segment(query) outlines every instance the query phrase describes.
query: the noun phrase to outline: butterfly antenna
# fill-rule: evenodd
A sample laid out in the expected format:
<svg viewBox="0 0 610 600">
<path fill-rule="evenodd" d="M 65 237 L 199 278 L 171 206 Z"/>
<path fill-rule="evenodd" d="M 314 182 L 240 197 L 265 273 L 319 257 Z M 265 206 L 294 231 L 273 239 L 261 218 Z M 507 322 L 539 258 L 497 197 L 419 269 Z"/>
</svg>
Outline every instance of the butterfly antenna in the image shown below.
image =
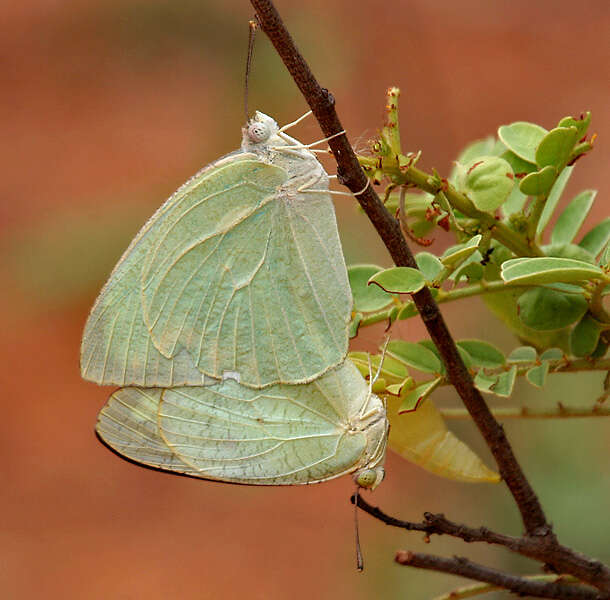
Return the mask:
<svg viewBox="0 0 610 600">
<path fill-rule="evenodd" d="M 249 108 L 248 104 L 249 90 L 249 80 L 251 71 L 256 31 L 258 28 L 258 20 L 249 20 L 249 27 L 248 46 L 246 63 L 244 95 L 244 101 L 245 121 L 249 121 Z"/>
<path fill-rule="evenodd" d="M 362 573 L 364 566 L 362 553 L 360 544 L 359 533 L 358 510 L 359 491 L 359 487 L 357 484 L 356 489 L 354 496 L 354 516 L 355 538 L 357 570 Z"/>
</svg>

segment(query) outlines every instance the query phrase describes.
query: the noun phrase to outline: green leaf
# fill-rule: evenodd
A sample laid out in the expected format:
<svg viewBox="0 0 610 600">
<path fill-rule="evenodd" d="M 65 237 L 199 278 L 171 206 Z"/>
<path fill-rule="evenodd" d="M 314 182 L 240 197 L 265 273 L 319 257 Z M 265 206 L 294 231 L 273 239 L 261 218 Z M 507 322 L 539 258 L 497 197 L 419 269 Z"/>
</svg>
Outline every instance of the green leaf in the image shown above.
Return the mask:
<svg viewBox="0 0 610 600">
<path fill-rule="evenodd" d="M 550 361 L 548 360 L 556 361 L 561 359 L 565 356 L 562 350 L 558 348 L 549 348 L 542 353 L 540 357 L 540 361 Z"/>
<path fill-rule="evenodd" d="M 519 185 L 519 189 L 523 194 L 533 196 L 544 196 L 549 192 L 554 182 L 557 175 L 557 169 L 553 166 L 546 166 L 539 171 L 531 173 L 522 179 Z"/>
<path fill-rule="evenodd" d="M 513 365 L 509 371 L 499 374 L 497 382 L 489 389 L 495 394 L 502 397 L 509 397 L 512 393 L 517 373 L 517 366 Z"/>
<path fill-rule="evenodd" d="M 597 192 L 594 190 L 585 190 L 577 195 L 564 210 L 558 219 L 551 234 L 551 244 L 557 244 L 568 243 L 572 241 L 586 218 L 591 208 Z"/>
<path fill-rule="evenodd" d="M 476 388 L 484 392 L 489 392 L 492 387 L 497 383 L 498 379 L 498 375 L 494 375 L 486 374 L 483 370 L 479 370 L 476 375 L 473 382 Z"/>
<path fill-rule="evenodd" d="M 411 318 L 417 315 L 418 311 L 413 302 L 407 302 L 401 307 L 397 316 L 397 320 L 403 320 Z"/>
<path fill-rule="evenodd" d="M 533 172 L 537 170 L 537 166 L 530 162 L 524 160 L 509 150 L 506 150 L 504 153 L 500 154 L 500 158 L 504 159 L 509 163 L 512 169 L 514 174 L 528 174 Z"/>
<path fill-rule="evenodd" d="M 445 368 L 440 354 L 434 343 L 429 339 L 425 339 L 416 343 L 419 345 L 434 353 L 441 365 L 441 373 L 445 373 Z"/>
<path fill-rule="evenodd" d="M 504 262 L 501 269 L 501 277 L 506 283 L 521 284 L 541 284 L 559 282 L 569 283 L 594 279 L 600 279 L 604 277 L 603 271 L 596 266 L 579 260 L 551 257 L 514 258 Z"/>
<path fill-rule="evenodd" d="M 507 360 L 510 363 L 522 363 L 535 362 L 537 357 L 536 349 L 530 346 L 521 346 L 516 348 L 508 355 Z"/>
<path fill-rule="evenodd" d="M 559 175 L 555 181 L 546 201 L 539 220 L 536 233 L 540 235 L 546 227 L 548 223 L 553 215 L 565 187 L 573 171 L 573 167 L 565 167 L 559 174 Z"/>
<path fill-rule="evenodd" d="M 414 411 L 436 388 L 441 382 L 443 378 L 439 377 L 431 381 L 421 384 L 405 396 L 397 412 L 401 414 Z"/>
<path fill-rule="evenodd" d="M 558 127 L 547 133 L 541 141 L 536 151 L 536 162 L 538 166 L 543 167 L 550 165 L 555 167 L 558 171 L 562 169 L 568 161 L 571 153 L 578 138 L 578 131 L 576 127 Z"/>
<path fill-rule="evenodd" d="M 401 381 L 408 377 L 408 371 L 404 364 L 387 356 L 384 359 L 383 366 L 380 375 L 392 380 L 397 380 Z M 353 362 L 364 377 L 366 378 L 370 377 L 368 359 L 369 353 L 355 351 L 349 353 L 349 359 Z M 381 356 L 377 355 L 371 355 L 371 367 L 374 375 L 379 368 Z"/>
<path fill-rule="evenodd" d="M 558 127 L 576 127 L 578 134 L 578 139 L 582 138 L 586 135 L 589 125 L 591 121 L 591 112 L 587 111 L 584 115 L 577 119 L 571 116 L 565 117 L 558 122 Z"/>
<path fill-rule="evenodd" d="M 583 318 L 574 328 L 571 333 L 570 342 L 571 351 L 574 356 L 581 357 L 587 356 L 594 352 L 598 344 L 601 332 L 603 329 L 598 321 L 595 320 L 591 315 L 587 314 Z"/>
<path fill-rule="evenodd" d="M 377 273 L 383 270 L 383 268 L 375 265 L 364 265 L 353 265 L 348 268 L 348 276 L 353 296 L 354 302 L 353 308 L 355 311 L 370 312 L 380 310 L 392 304 L 394 297 L 377 286 L 369 286 L 368 282 L 371 277 Z"/>
<path fill-rule="evenodd" d="M 496 368 L 504 365 L 506 361 L 503 353 L 495 346 L 481 340 L 474 339 L 470 340 L 461 340 L 457 342 L 457 346 L 467 352 L 471 358 L 473 367 L 481 367 Z"/>
<path fill-rule="evenodd" d="M 460 356 L 464 364 L 467 369 L 471 369 L 474 365 L 474 362 L 467 350 L 457 345 L 457 349 Z"/>
<path fill-rule="evenodd" d="M 363 317 L 362 313 L 358 313 L 360 312 L 354 314 L 350 322 L 348 331 L 348 335 L 350 339 L 356 337 L 358 333 L 359 327 Z"/>
<path fill-rule="evenodd" d="M 460 187 L 479 211 L 492 213 L 503 204 L 510 194 L 514 184 L 514 177 L 512 169 L 508 162 L 498 157 L 491 156 L 477 158 L 466 166 L 465 175 Z"/>
<path fill-rule="evenodd" d="M 420 371 L 430 373 L 440 373 L 442 369 L 441 362 L 435 353 L 419 344 L 409 342 L 402 340 L 394 340 L 389 343 L 387 349 L 387 354 L 404 363 Z"/>
<path fill-rule="evenodd" d="M 428 282 L 433 282 L 441 271 L 443 270 L 443 265 L 439 259 L 435 255 L 428 252 L 420 252 L 415 257 L 418 267 Z"/>
<path fill-rule="evenodd" d="M 590 355 L 590 359 L 598 359 L 604 357 L 608 349 L 609 345 L 604 339 L 600 337 L 598 344 L 594 351 Z"/>
<path fill-rule="evenodd" d="M 505 215 L 509 215 L 515 213 L 521 213 L 526 202 L 527 197 L 520 189 L 519 185 L 514 185 L 512 190 L 509 196 L 505 202 L 502 206 L 502 210 Z"/>
<path fill-rule="evenodd" d="M 418 291 L 425 286 L 425 276 L 417 269 L 406 267 L 393 267 L 381 271 L 372 276 L 368 281 L 368 285 L 375 284 L 387 292 L 396 293 L 413 293 Z"/>
<path fill-rule="evenodd" d="M 510 150 L 525 161 L 535 164 L 536 162 L 535 157 L 536 149 L 541 141 L 547 133 L 545 129 L 537 125 L 527 122 L 515 122 L 511 124 L 499 127 L 498 132 L 498 137 L 506 146 Z"/>
<path fill-rule="evenodd" d="M 415 383 L 412 377 L 409 376 L 400 382 L 399 383 L 387 385 L 385 389 L 385 392 L 391 395 L 400 397 L 401 399 L 405 398 L 409 391 L 415 388 Z"/>
<path fill-rule="evenodd" d="M 482 156 L 493 155 L 496 144 L 496 141 L 492 135 L 484 139 L 477 140 L 465 147 L 459 155 L 455 162 L 448 179 L 450 183 L 455 184 L 459 172 L 463 172 L 463 166 Z"/>
<path fill-rule="evenodd" d="M 585 249 L 573 243 L 565 243 L 561 244 L 550 244 L 541 247 L 545 255 L 560 258 L 565 258 L 574 259 L 593 264 L 596 262 L 594 257 Z"/>
<path fill-rule="evenodd" d="M 549 362 L 543 361 L 541 365 L 533 367 L 526 372 L 526 378 L 529 383 L 536 387 L 540 388 L 544 387 L 549 369 Z"/>
<path fill-rule="evenodd" d="M 465 278 L 470 282 L 474 282 L 479 281 L 483 278 L 484 272 L 484 268 L 479 262 L 469 263 L 463 265 L 449 277 L 457 283 L 463 278 Z"/>
<path fill-rule="evenodd" d="M 527 326 L 538 331 L 551 331 L 564 328 L 578 321 L 586 313 L 588 306 L 587 302 L 582 295 L 565 294 L 550 289 L 537 287 L 526 291 L 520 296 L 517 302 L 519 319 Z"/>
<path fill-rule="evenodd" d="M 466 243 L 453 246 L 447 249 L 439 261 L 446 266 L 455 267 L 463 262 L 478 250 L 478 246 L 483 236 L 479 234 L 474 236 Z"/>
<path fill-rule="evenodd" d="M 587 233 L 579 243 L 578 245 L 589 252 L 595 257 L 603 250 L 610 239 L 610 216 L 597 225 Z"/>
</svg>

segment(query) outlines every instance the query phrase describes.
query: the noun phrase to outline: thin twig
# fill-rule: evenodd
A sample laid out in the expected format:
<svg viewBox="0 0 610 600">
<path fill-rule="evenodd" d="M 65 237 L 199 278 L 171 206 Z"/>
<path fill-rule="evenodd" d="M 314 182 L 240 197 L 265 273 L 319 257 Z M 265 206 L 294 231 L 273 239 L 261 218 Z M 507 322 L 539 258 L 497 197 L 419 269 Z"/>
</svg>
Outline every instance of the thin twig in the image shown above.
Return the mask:
<svg viewBox="0 0 610 600">
<path fill-rule="evenodd" d="M 485 594 L 503 589 L 493 584 L 481 583 L 455 589 L 449 592 L 436 597 L 432 600 L 461 600 Z M 540 581 L 554 583 L 578 583 L 577 579 L 568 575 L 530 575 L 528 576 L 523 576 L 523 579 L 536 581 Z"/>
<path fill-rule="evenodd" d="M 518 576 L 508 574 L 479 564 L 462 557 L 445 558 L 422 553 L 416 553 L 408 551 L 398 551 L 394 560 L 402 565 L 437 571 L 468 578 L 488 583 L 510 591 L 521 596 L 528 596 L 566 600 L 604 600 L 609 597 L 587 587 L 554 582 L 541 582 Z"/>
<path fill-rule="evenodd" d="M 448 535 L 462 540 L 468 543 L 475 543 L 479 542 L 501 546 L 513 552 L 539 561 L 548 564 L 552 564 L 558 572 L 579 572 L 579 578 L 607 591 L 608 581 L 607 568 L 600 562 L 577 553 L 571 549 L 556 543 L 545 543 L 542 539 L 528 536 L 522 537 L 507 536 L 484 527 L 475 528 L 451 521 L 442 514 L 424 513 L 424 521 L 420 523 L 400 520 L 388 515 L 378 508 L 367 503 L 360 495 L 357 503 L 361 509 L 387 525 L 411 531 L 424 532 L 427 536 L 434 535 Z"/>
</svg>

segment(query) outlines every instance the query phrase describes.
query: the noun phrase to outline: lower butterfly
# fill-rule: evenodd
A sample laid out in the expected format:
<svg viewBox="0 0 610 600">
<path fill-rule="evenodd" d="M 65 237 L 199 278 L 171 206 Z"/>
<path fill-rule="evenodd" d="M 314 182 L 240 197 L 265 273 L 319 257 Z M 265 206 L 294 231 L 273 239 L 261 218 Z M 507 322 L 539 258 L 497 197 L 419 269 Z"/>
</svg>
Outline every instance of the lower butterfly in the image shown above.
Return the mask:
<svg viewBox="0 0 610 600">
<path fill-rule="evenodd" d="M 312 382 L 298 385 L 276 384 L 261 390 L 245 387 L 230 377 L 212 386 L 169 388 L 123 388 L 114 393 L 99 414 L 97 432 L 104 442 L 122 456 L 144 465 L 206 479 L 257 485 L 288 485 L 318 483 L 351 473 L 359 487 L 374 488 L 382 481 L 388 429 L 385 407 L 350 361 L 346 360 L 339 366 Z"/>
</svg>

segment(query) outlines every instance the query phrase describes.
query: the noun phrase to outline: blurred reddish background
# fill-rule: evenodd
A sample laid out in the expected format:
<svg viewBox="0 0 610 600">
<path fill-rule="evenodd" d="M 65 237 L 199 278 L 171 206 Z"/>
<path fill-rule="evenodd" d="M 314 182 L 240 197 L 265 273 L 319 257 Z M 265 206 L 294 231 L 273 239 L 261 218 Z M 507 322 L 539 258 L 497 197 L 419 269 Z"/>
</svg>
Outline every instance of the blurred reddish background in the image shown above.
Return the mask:
<svg viewBox="0 0 610 600">
<path fill-rule="evenodd" d="M 311 487 L 261 489 L 192 480 L 140 469 L 117 458 L 98 443 L 92 432 L 97 412 L 111 391 L 80 380 L 78 362 L 80 336 L 87 312 L 105 278 L 133 235 L 168 194 L 205 163 L 239 146 L 247 22 L 254 12 L 245 0 L 214 2 L 187 0 L 33 0 L 3 5 L 2 78 L 0 211 L 2 294 L 1 382 L 4 395 L 0 439 L 2 458 L 0 594 L 8 599 L 209 598 L 427 598 L 465 582 L 396 566 L 392 557 L 398 548 L 468 554 L 478 560 L 527 573 L 537 567 L 489 548 L 468 547 L 439 538 L 426 547 L 418 535 L 408 536 L 363 516 L 361 522 L 366 568 L 363 575 L 355 573 L 349 478 Z M 591 109 L 599 143 L 592 155 L 579 162 L 569 192 L 592 186 L 600 189 L 593 221 L 608 213 L 609 57 L 610 4 L 605 0 L 577 3 L 560 0 L 495 0 L 380 2 L 278 0 L 278 8 L 320 81 L 334 92 L 340 114 L 352 140 L 362 149 L 380 126 L 386 86 L 400 86 L 404 149 L 423 150 L 422 164 L 447 173 L 461 146 L 514 120 L 530 120 L 551 128 L 561 117 Z M 507 431 L 563 542 L 608 561 L 608 423 L 589 419 L 576 422 L 507 423 Z M 417 520 L 424 510 L 443 511 L 456 520 L 488 524 L 514 534 L 521 532 L 518 517 L 504 486 L 472 485 L 443 481 L 390 454 L 386 480 L 371 499 L 392 515 Z M 262 34 L 256 49 L 250 102 L 284 123 L 304 113 L 307 107 Z M 353 201 L 338 199 L 337 208 L 348 263 L 363 261 L 389 265 L 389 258 Z M 481 319 L 480 304 L 448 306 L 448 318 L 457 336 L 487 337 L 507 350 L 516 344 L 490 317 Z M 519 386 L 519 401 L 543 402 L 555 398 L 592 400 L 600 390 L 600 374 L 575 379 L 556 376 L 545 395 Z M 463 423 L 453 429 L 492 463 L 473 427 Z M 365 329 L 353 347 L 372 349 L 382 331 Z M 400 324 L 399 333 L 416 340 L 424 334 L 414 320 Z M 312 120 L 296 133 L 301 140 L 321 137 Z"/>
</svg>

